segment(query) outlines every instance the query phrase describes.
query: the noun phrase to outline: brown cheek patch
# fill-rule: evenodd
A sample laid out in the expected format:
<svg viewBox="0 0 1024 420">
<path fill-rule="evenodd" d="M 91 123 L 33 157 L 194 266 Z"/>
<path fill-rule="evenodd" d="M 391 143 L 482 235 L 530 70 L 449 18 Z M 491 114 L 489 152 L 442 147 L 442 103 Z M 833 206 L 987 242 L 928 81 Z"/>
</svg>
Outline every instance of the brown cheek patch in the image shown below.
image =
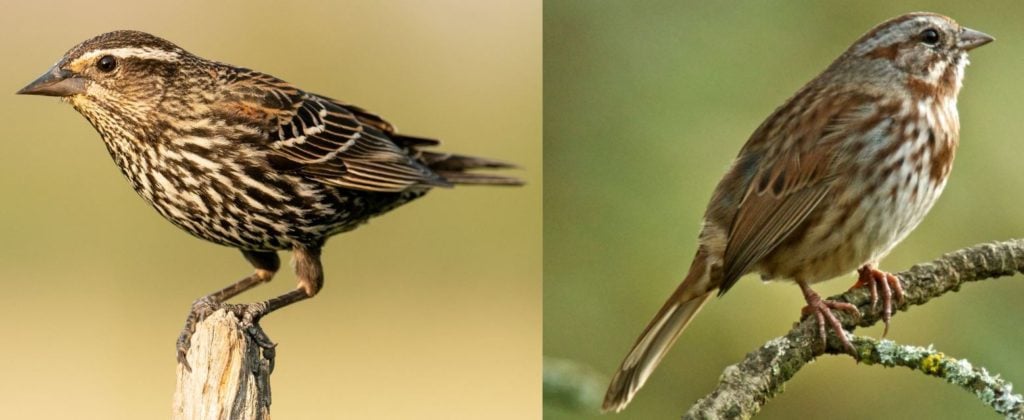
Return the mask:
<svg viewBox="0 0 1024 420">
<path fill-rule="evenodd" d="M 956 63 L 949 63 L 946 68 L 944 73 L 934 85 L 913 77 L 908 78 L 908 87 L 911 92 L 916 98 L 927 97 L 951 97 L 956 93 L 957 69 Z"/>
<path fill-rule="evenodd" d="M 866 56 L 869 58 L 876 59 L 895 60 L 898 54 L 900 44 L 899 43 L 877 48 L 869 52 Z"/>
</svg>

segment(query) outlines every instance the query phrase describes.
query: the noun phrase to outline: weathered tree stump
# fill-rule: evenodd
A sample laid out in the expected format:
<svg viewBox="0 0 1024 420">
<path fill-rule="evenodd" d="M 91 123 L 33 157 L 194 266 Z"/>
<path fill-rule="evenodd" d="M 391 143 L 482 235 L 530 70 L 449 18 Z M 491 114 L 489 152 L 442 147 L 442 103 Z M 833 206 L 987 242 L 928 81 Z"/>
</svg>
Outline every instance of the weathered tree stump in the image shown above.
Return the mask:
<svg viewBox="0 0 1024 420">
<path fill-rule="evenodd" d="M 179 420 L 270 420 L 269 408 L 271 399 L 269 380 L 272 367 L 272 355 L 264 354 L 264 350 L 243 330 L 234 314 L 219 310 L 197 324 L 187 356 L 191 371 L 181 364 L 177 365 L 177 383 L 173 407 L 173 419 Z"/>
</svg>

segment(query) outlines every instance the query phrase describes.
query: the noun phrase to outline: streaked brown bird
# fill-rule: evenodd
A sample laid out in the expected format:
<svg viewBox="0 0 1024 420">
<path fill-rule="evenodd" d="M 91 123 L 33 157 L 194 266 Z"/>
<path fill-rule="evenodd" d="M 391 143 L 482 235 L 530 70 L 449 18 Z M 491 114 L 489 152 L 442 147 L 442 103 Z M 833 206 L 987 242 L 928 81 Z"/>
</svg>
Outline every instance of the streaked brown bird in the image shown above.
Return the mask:
<svg viewBox="0 0 1024 420">
<path fill-rule="evenodd" d="M 303 90 L 267 74 L 203 59 L 155 36 L 135 31 L 116 31 L 97 36 L 72 48 L 46 73 L 17 93 L 59 97 L 68 102 L 96 128 L 115 162 L 136 191 L 171 223 L 202 239 L 238 249 L 255 268 L 253 275 L 195 301 L 178 342 L 178 359 L 188 367 L 186 356 L 194 324 L 220 306 L 236 312 L 250 326 L 267 313 L 317 294 L 323 282 L 320 252 L 327 237 L 354 229 L 366 221 L 424 195 L 431 188 L 458 184 L 521 185 L 519 180 L 472 170 L 510 168 L 510 164 L 495 160 L 429 151 L 438 141 L 398 134 L 389 122 L 361 108 Z M 224 305 L 225 301 L 261 283 L 270 281 L 279 267 L 278 250 L 293 250 L 298 288 L 270 300 L 246 305 Z M 269 349 L 274 346 L 259 328 L 250 328 L 260 344 Z"/>
<path fill-rule="evenodd" d="M 942 192 L 949 175 L 959 138 L 959 120 L 956 104 L 969 51 L 994 40 L 990 35 L 961 26 L 948 17 L 930 13 L 911 13 L 882 23 L 861 37 L 826 69 L 770 115 L 753 133 L 715 190 L 705 214 L 698 249 L 687 276 L 642 333 L 612 379 L 603 404 L 604 411 L 621 411 L 628 404 L 690 321 L 712 294 L 724 295 L 745 273 L 759 273 L 763 279 L 790 279 L 800 286 L 807 303 L 803 313 L 816 317 L 823 342 L 827 325 L 835 331 L 848 351 L 854 351 L 832 309 L 847 311 L 860 316 L 855 305 L 821 299 L 809 286 L 859 269 L 858 286 L 870 287 L 873 305 L 881 292 L 883 316 L 887 329 L 894 298 L 903 298 L 898 278 L 875 268 L 877 262 L 917 226 Z"/>
</svg>

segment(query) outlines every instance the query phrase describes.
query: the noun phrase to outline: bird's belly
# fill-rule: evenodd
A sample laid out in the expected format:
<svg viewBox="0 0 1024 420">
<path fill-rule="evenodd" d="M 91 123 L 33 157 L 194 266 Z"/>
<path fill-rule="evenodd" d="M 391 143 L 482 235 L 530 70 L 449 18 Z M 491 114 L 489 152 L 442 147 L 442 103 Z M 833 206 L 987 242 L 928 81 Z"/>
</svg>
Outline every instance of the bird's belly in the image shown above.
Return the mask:
<svg viewBox="0 0 1024 420">
<path fill-rule="evenodd" d="M 195 236 L 218 244 L 252 250 L 270 250 L 289 249 L 294 242 L 315 243 L 333 234 L 352 229 L 373 216 L 398 205 L 399 194 L 362 193 L 326 185 L 303 177 L 279 174 L 259 165 L 236 159 L 229 162 L 204 162 L 200 165 L 165 158 L 143 170 L 139 167 L 121 167 L 133 188 L 163 216 L 173 224 Z"/>
<path fill-rule="evenodd" d="M 309 242 L 323 236 L 333 227 L 351 221 L 348 212 L 351 203 L 340 202 L 326 190 L 315 191 L 300 182 L 290 183 L 266 183 L 258 186 L 227 176 L 198 173 L 190 175 L 188 183 L 169 182 L 149 190 L 137 190 L 159 213 L 173 224 L 193 235 L 215 243 L 246 249 L 272 250 L 289 248 L 293 241 Z M 311 196 L 302 197 L 295 193 L 296 189 L 305 189 Z M 168 178 L 167 174 L 157 174 L 153 176 L 159 184 L 161 177 Z"/>
<path fill-rule="evenodd" d="M 922 220 L 942 192 L 946 179 L 933 183 L 927 172 L 903 167 L 895 176 L 879 176 L 879 188 L 862 188 L 860 184 L 837 185 L 831 200 L 822 203 L 789 238 L 762 260 L 758 268 L 764 279 L 798 279 L 812 283 L 830 279 L 851 272 L 866 263 L 876 263 L 909 234 Z"/>
</svg>

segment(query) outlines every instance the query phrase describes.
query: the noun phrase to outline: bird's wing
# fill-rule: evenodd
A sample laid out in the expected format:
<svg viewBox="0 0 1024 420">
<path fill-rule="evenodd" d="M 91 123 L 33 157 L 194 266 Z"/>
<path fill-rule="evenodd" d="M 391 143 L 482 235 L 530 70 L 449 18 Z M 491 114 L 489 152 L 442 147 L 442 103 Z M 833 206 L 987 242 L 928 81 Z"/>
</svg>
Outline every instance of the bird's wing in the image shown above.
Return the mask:
<svg viewBox="0 0 1024 420">
<path fill-rule="evenodd" d="M 269 161 L 272 167 L 284 172 L 299 173 L 330 185 L 368 191 L 397 192 L 416 186 L 449 186 L 448 182 L 417 160 L 415 147 L 437 143 L 431 140 L 395 135 L 393 126 L 378 116 L 360 108 L 324 97 L 304 92 L 287 83 L 266 75 L 252 72 L 237 91 L 237 100 L 227 102 L 234 112 L 265 116 L 264 121 L 258 125 L 266 134 Z"/>
<path fill-rule="evenodd" d="M 747 183 L 738 185 L 734 195 L 741 198 L 730 228 L 723 261 L 723 276 L 719 294 L 723 294 L 742 276 L 786 239 L 826 198 L 842 173 L 834 158 L 850 143 L 849 133 L 872 127 L 870 119 L 878 117 L 875 107 L 869 102 L 845 98 L 822 106 L 823 111 L 803 127 L 773 127 L 767 124 L 755 133 L 741 152 L 738 163 L 750 157 L 757 163 L 735 164 L 732 171 L 751 171 L 747 176 L 733 176 L 732 179 L 745 179 Z M 781 119 L 774 115 L 768 121 Z"/>
</svg>

